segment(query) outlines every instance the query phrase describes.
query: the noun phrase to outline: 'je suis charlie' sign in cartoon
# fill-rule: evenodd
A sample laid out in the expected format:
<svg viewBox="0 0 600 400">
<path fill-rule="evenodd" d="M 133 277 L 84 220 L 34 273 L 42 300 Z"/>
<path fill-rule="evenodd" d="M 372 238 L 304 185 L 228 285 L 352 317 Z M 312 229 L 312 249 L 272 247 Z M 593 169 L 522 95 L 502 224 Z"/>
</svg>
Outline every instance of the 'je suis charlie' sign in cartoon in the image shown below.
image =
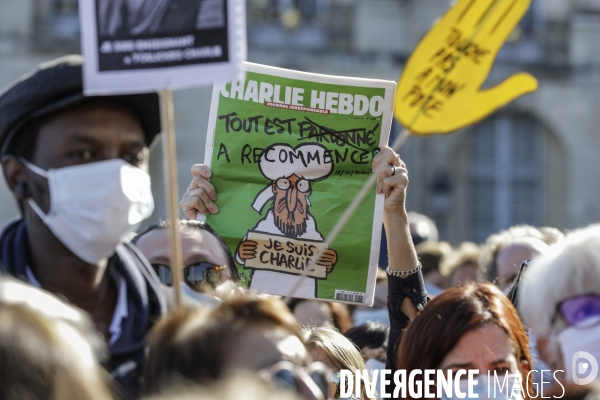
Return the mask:
<svg viewBox="0 0 600 400">
<path fill-rule="evenodd" d="M 382 227 L 383 197 L 372 191 L 334 242 L 325 243 L 326 237 L 370 175 L 372 160 L 382 146 L 387 145 L 391 124 L 395 82 L 327 76 L 286 70 L 247 63 L 245 80 L 214 86 L 205 159 L 213 173 L 212 181 L 218 193 L 220 213 L 209 216 L 207 220 L 224 238 L 234 253 L 240 272 L 249 288 L 264 293 L 287 295 L 306 269 L 310 269 L 294 297 L 344 301 L 365 304 L 372 303 Z"/>
</svg>

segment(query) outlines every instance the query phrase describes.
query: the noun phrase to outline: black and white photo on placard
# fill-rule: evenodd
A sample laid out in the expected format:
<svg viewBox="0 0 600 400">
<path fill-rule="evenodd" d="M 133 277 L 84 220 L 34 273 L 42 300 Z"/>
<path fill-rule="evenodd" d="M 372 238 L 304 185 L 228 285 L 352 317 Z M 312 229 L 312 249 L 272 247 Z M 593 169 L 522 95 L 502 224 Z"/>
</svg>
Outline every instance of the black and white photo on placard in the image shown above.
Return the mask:
<svg viewBox="0 0 600 400">
<path fill-rule="evenodd" d="M 152 86 L 176 88 L 206 84 L 235 78 L 245 57 L 245 17 L 243 0 L 80 0 L 80 15 L 82 23 L 82 51 L 86 59 L 85 74 L 86 93 L 122 93 L 158 89 Z"/>
<path fill-rule="evenodd" d="M 225 0 L 219 0 L 115 0 L 98 0 L 96 5 L 99 37 L 113 37 L 155 35 L 175 35 L 196 30 L 224 28 L 226 20 L 225 15 Z"/>
</svg>

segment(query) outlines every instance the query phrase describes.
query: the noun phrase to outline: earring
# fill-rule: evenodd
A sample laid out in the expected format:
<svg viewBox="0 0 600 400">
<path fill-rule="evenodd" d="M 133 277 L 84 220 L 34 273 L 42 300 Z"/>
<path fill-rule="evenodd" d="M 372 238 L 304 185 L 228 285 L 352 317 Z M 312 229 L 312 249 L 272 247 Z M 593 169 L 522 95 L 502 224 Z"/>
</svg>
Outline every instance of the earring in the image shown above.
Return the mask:
<svg viewBox="0 0 600 400">
<path fill-rule="evenodd" d="M 20 196 L 23 198 L 25 198 L 27 194 L 27 186 L 24 180 L 23 179 L 19 179 L 17 188 L 19 196 Z"/>
</svg>

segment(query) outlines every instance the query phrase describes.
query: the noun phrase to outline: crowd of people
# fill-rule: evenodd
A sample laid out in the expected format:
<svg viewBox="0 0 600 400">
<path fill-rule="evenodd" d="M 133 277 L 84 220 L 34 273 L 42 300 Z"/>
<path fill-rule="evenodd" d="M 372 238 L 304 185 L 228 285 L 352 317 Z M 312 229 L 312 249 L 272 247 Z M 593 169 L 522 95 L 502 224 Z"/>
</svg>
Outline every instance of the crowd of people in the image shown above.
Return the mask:
<svg viewBox="0 0 600 400">
<path fill-rule="evenodd" d="M 438 240 L 436 227 L 426 216 L 406 212 L 407 166 L 391 148 L 383 148 L 373 159 L 373 171 L 378 177 L 376 192 L 385 196 L 383 217 L 387 241 L 387 268 L 378 271 L 374 307 L 301 299 L 285 302 L 282 298 L 243 290 L 231 249 L 209 225 L 194 220 L 197 214 L 219 213 L 217 196 L 207 165 L 193 165 L 191 182 L 180 203 L 187 220 L 178 221 L 183 246 L 183 306 L 176 305 L 169 244 L 169 221 L 159 221 L 136 235 L 133 230 L 153 212 L 148 171 L 148 149 L 160 132 L 158 94 L 88 97 L 82 94 L 81 57 L 69 56 L 42 65 L 0 94 L 0 144 L 3 174 L 22 215 L 2 230 L 0 244 L 0 400 L 85 399 L 323 399 L 340 398 L 341 370 L 367 370 L 369 376 L 361 381 L 360 400 L 384 397 L 371 388 L 380 370 L 478 370 L 481 376 L 494 372 L 519 378 L 524 384 L 521 399 L 553 396 L 571 399 L 600 399 L 593 382 L 599 367 L 588 357 L 591 373 L 581 379 L 576 360 L 583 354 L 600 361 L 600 224 L 564 233 L 554 228 L 519 225 L 492 235 L 482 244 L 466 242 L 454 247 Z M 403 390 L 398 397 L 415 397 Z"/>
</svg>

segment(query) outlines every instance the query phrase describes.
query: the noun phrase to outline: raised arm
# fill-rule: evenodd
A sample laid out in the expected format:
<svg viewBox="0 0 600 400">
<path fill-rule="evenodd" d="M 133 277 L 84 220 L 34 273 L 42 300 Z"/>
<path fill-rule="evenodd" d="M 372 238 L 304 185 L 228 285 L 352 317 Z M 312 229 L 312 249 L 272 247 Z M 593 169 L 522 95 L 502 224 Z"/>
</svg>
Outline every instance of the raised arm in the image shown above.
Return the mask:
<svg viewBox="0 0 600 400">
<path fill-rule="evenodd" d="M 389 262 L 388 277 L 388 306 L 390 317 L 390 333 L 388 355 L 388 366 L 395 370 L 396 348 L 399 336 L 408 323 L 425 304 L 427 297 L 420 268 L 416 268 L 419 263 L 411 238 L 407 214 L 405 209 L 406 191 L 409 182 L 406 166 L 395 152 L 390 148 L 384 148 L 373 160 L 373 169 L 378 175 L 377 193 L 385 194 L 384 211 L 384 225 L 386 230 Z"/>
</svg>

